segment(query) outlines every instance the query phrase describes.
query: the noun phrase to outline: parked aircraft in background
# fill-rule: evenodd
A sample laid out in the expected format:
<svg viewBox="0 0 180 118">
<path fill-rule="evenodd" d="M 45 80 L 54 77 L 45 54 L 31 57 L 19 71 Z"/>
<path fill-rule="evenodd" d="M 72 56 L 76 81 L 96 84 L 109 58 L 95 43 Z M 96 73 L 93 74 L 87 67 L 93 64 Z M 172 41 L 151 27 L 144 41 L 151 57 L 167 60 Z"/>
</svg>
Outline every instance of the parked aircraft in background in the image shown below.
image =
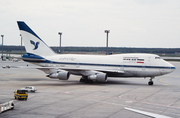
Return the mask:
<svg viewBox="0 0 180 118">
<path fill-rule="evenodd" d="M 27 54 L 23 55 L 23 60 L 41 66 L 41 67 L 36 69 L 44 71 L 47 75 L 47 77 L 60 79 L 61 80 L 68 80 L 71 74 L 77 75 L 81 75 L 83 77 L 79 80 L 82 82 L 94 82 L 92 81 L 106 82 L 108 79 L 108 77 L 150 77 L 149 85 L 153 85 L 153 81 L 152 81 L 154 77 L 170 73 L 174 71 L 175 67 L 171 64 L 167 62 L 157 55 L 153 54 L 144 54 L 136 53 L 128 54 L 106 55 L 90 55 L 68 54 L 57 54 L 37 35 L 22 21 L 17 21 L 23 39 Z"/>
</svg>

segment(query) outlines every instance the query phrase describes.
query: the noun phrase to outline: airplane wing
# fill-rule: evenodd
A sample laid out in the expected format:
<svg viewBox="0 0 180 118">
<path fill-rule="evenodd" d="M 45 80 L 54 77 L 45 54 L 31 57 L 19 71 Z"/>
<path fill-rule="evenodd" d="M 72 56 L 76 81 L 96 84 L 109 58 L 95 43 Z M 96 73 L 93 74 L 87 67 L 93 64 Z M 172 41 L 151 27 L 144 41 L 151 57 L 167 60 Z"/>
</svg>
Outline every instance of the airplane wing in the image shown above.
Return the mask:
<svg viewBox="0 0 180 118">
<path fill-rule="evenodd" d="M 122 71 L 110 70 L 96 69 L 98 70 L 83 69 L 76 69 L 78 68 L 74 69 L 64 69 L 60 68 L 46 67 L 37 67 L 39 68 L 35 68 L 40 70 L 44 72 L 45 72 L 45 73 L 50 75 L 56 73 L 64 72 L 66 71 L 71 73 L 69 74 L 80 75 L 87 76 L 101 74 L 101 73 L 112 74 L 123 74 L 126 72 Z"/>
<path fill-rule="evenodd" d="M 41 68 L 36 68 L 38 69 L 45 72 L 47 75 L 48 73 L 47 77 L 53 78 L 57 78 L 61 80 L 68 80 L 71 73 L 72 74 L 76 75 L 80 75 L 83 77 L 80 80 L 81 82 L 86 81 L 90 81 L 92 82 L 94 80 L 101 82 L 106 82 L 107 80 L 108 75 L 124 74 L 125 72 L 123 71 L 109 70 L 95 69 L 97 70 L 83 69 L 76 69 L 78 68 L 74 69 L 56 68 L 48 67 L 50 68 L 46 67 L 39 67 Z"/>
</svg>

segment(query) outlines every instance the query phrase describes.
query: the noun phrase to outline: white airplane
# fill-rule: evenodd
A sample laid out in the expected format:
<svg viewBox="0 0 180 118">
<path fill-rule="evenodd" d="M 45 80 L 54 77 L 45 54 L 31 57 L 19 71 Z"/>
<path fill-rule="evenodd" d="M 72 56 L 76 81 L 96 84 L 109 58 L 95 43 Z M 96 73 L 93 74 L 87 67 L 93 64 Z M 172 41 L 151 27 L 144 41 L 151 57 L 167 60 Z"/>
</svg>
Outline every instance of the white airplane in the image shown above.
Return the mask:
<svg viewBox="0 0 180 118">
<path fill-rule="evenodd" d="M 38 36 L 22 21 L 17 21 L 20 31 L 21 35 L 23 39 L 27 54 L 23 55 L 23 60 L 41 66 L 41 67 L 36 69 L 44 71 L 47 75 L 47 77 L 54 78 L 61 80 L 68 80 L 71 73 L 72 74 L 77 75 L 81 75 L 82 77 L 79 82 L 94 82 L 92 81 L 107 82 L 108 77 L 150 77 L 149 85 L 153 85 L 153 81 L 152 81 L 154 77 L 170 73 L 175 70 L 175 66 L 167 62 L 157 55 L 153 54 L 144 54 L 136 53 L 128 54 L 106 55 L 90 55 L 68 54 L 57 54 Z"/>
</svg>

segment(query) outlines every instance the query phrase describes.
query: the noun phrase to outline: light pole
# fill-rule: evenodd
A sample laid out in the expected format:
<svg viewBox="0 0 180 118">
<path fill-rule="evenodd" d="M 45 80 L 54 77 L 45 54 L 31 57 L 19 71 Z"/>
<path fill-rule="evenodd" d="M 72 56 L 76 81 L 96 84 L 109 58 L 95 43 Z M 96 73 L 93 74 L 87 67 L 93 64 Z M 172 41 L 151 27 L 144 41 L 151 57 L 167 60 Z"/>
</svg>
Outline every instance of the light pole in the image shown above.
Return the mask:
<svg viewBox="0 0 180 118">
<path fill-rule="evenodd" d="M 62 32 L 57 33 L 60 35 L 60 54 L 61 52 L 61 38 Z"/>
<path fill-rule="evenodd" d="M 22 37 L 20 33 L 21 41 L 21 58 L 22 56 Z"/>
<path fill-rule="evenodd" d="M 105 30 L 105 33 L 107 33 L 107 40 L 106 51 L 106 55 L 110 54 L 108 52 L 108 33 L 110 33 L 110 30 Z"/>
<path fill-rule="evenodd" d="M 2 60 L 3 58 L 3 39 L 4 35 L 1 35 L 2 39 Z"/>
</svg>

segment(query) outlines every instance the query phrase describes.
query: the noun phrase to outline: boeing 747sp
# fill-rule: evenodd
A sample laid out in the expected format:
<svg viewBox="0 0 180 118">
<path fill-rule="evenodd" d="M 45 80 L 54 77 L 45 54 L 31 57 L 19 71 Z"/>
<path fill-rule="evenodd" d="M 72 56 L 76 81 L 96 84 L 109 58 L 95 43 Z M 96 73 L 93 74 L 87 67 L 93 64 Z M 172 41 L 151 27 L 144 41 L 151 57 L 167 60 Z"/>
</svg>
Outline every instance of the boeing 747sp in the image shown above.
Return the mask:
<svg viewBox="0 0 180 118">
<path fill-rule="evenodd" d="M 92 81 L 106 82 L 108 79 L 108 77 L 150 77 L 149 85 L 153 85 L 152 79 L 156 76 L 158 76 L 170 73 L 174 71 L 175 67 L 171 64 L 167 62 L 157 55 L 153 54 L 143 54 L 137 53 L 127 54 L 105 55 L 90 55 L 68 54 L 56 54 L 45 42 L 22 21 L 17 21 L 20 31 L 21 35 L 23 39 L 27 54 L 23 55 L 23 60 L 41 66 L 41 68 L 36 68 L 43 71 L 47 74 L 47 77 L 54 78 L 61 80 L 68 80 L 71 74 L 77 75 L 81 75 L 83 77 L 79 80 L 82 82 L 94 82 Z"/>
</svg>

